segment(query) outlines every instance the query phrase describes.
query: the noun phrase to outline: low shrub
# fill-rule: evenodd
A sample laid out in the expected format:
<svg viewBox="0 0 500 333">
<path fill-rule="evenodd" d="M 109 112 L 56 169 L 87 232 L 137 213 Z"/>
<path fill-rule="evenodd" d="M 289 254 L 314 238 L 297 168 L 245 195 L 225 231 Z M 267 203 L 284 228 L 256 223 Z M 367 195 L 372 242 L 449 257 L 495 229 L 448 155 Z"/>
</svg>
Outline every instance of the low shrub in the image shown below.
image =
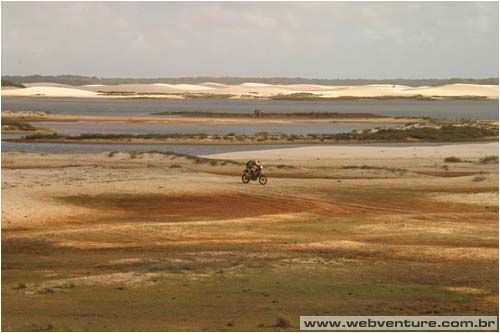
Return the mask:
<svg viewBox="0 0 500 333">
<path fill-rule="evenodd" d="M 477 176 L 473 178 L 472 181 L 475 182 L 480 182 L 485 180 L 487 178 L 483 176 Z"/>
<path fill-rule="evenodd" d="M 34 131 L 37 129 L 29 123 L 25 122 L 9 120 L 2 120 L 2 128 L 26 131 Z"/>
<path fill-rule="evenodd" d="M 499 157 L 495 155 L 492 155 L 481 158 L 479 162 L 483 164 L 498 163 L 499 161 Z"/>
<path fill-rule="evenodd" d="M 455 163 L 462 162 L 462 160 L 461 159 L 457 157 L 452 156 L 450 157 L 446 157 L 444 160 L 445 162 L 450 163 Z"/>
<path fill-rule="evenodd" d="M 279 328 L 285 328 L 285 329 L 290 327 L 291 325 L 290 321 L 287 319 L 282 317 L 278 317 L 275 324 L 274 323 L 274 327 Z"/>
</svg>

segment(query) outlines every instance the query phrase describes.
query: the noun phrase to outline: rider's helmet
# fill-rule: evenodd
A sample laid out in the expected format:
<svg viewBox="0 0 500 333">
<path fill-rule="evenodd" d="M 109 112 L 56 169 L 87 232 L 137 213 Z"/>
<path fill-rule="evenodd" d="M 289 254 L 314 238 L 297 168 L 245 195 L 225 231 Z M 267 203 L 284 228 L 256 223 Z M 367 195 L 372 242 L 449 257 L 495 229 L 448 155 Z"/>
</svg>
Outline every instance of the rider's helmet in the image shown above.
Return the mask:
<svg viewBox="0 0 500 333">
<path fill-rule="evenodd" d="M 257 160 L 256 159 L 255 164 L 260 166 L 261 164 L 259 160 Z"/>
</svg>

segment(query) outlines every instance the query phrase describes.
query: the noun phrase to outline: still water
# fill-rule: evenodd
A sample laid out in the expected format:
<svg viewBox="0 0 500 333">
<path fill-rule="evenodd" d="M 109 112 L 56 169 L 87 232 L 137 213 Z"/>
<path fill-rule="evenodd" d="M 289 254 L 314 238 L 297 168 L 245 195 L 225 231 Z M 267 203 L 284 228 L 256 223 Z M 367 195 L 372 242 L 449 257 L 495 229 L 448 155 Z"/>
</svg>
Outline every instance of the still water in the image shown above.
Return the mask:
<svg viewBox="0 0 500 333">
<path fill-rule="evenodd" d="M 204 155 L 231 152 L 273 149 L 297 147 L 302 145 L 185 145 L 173 144 L 149 145 L 105 144 L 64 144 L 42 143 L 17 143 L 2 141 L 2 152 L 9 152 L 13 151 L 18 152 L 41 153 L 68 154 L 77 154 L 110 152 L 115 151 L 125 152 L 136 151 L 145 152 L 150 151 L 171 152 L 194 155 Z"/>
<path fill-rule="evenodd" d="M 252 113 L 256 108 L 267 112 L 323 112 L 370 113 L 387 116 L 410 116 L 419 117 L 426 116 L 441 119 L 469 119 L 498 120 L 499 100 L 443 100 L 429 101 L 407 100 L 349 100 L 327 101 L 291 101 L 269 100 L 225 100 L 203 99 L 171 100 L 157 100 L 145 99 L 141 100 L 97 99 L 56 98 L 2 97 L 2 110 L 27 111 L 43 111 L 57 114 L 78 115 L 135 116 L 144 116 L 166 111 L 217 112 Z"/>
</svg>

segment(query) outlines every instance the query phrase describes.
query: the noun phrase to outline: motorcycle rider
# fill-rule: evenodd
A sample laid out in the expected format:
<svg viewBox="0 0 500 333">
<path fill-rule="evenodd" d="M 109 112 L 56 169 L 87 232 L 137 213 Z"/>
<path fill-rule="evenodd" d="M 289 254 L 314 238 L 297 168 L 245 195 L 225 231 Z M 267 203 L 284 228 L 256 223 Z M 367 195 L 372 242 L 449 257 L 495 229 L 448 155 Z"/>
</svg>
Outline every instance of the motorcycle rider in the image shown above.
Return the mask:
<svg viewBox="0 0 500 333">
<path fill-rule="evenodd" d="M 262 165 L 259 160 L 249 160 L 246 164 L 246 169 L 248 170 L 252 177 L 259 174 L 260 173 L 262 169 Z"/>
<path fill-rule="evenodd" d="M 248 160 L 246 164 L 246 168 L 248 173 L 251 173 L 255 164 L 255 161 L 253 160 Z"/>
<path fill-rule="evenodd" d="M 255 160 L 255 161 L 252 171 L 254 175 L 258 175 L 261 171 L 263 167 L 259 160 Z"/>
<path fill-rule="evenodd" d="M 266 185 L 267 183 L 267 176 L 262 173 L 263 171 L 263 166 L 259 160 L 251 160 L 247 161 L 245 169 L 241 177 L 242 182 L 245 184 L 249 183 L 252 180 L 258 180 L 258 182 L 262 185 Z"/>
</svg>

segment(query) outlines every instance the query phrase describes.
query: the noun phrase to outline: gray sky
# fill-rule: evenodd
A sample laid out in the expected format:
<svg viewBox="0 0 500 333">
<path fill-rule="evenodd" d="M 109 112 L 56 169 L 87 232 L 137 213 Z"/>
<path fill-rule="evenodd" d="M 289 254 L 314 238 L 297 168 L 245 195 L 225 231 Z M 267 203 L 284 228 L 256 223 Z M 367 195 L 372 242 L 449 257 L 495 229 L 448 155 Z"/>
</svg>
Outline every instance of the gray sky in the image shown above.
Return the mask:
<svg viewBox="0 0 500 333">
<path fill-rule="evenodd" d="M 59 74 L 75 74 L 108 77 L 246 76 L 250 77 L 267 76 L 326 78 L 404 78 L 497 77 L 499 68 L 498 2 L 372 3 L 357 2 L 345 3 L 264 3 L 248 2 L 244 3 L 116 2 L 65 2 L 2 2 L 2 75 Z"/>
</svg>

